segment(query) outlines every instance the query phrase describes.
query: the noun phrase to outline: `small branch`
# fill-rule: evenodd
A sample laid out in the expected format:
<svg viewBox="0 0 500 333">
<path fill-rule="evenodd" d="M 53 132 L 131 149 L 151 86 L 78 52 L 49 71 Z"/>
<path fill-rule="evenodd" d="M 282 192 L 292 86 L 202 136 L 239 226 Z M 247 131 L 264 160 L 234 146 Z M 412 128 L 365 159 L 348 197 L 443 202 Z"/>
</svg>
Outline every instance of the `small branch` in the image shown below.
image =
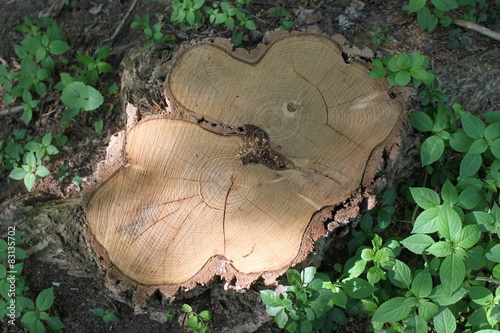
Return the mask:
<svg viewBox="0 0 500 333">
<path fill-rule="evenodd" d="M 0 110 L 0 117 L 19 112 L 21 112 L 23 111 L 23 107 L 21 106 L 16 106 L 11 108 L 3 110 Z"/>
<path fill-rule="evenodd" d="M 500 41 L 500 33 L 494 31 L 482 26 L 475 23 L 459 19 L 452 20 L 455 25 L 478 32 L 493 39 Z"/>
<path fill-rule="evenodd" d="M 132 11 L 136 5 L 138 1 L 139 0 L 134 0 L 134 1 L 125 15 L 117 28 L 114 33 L 109 40 L 110 40 L 110 43 L 113 44 L 115 39 L 122 28 L 125 22 L 130 15 Z"/>
</svg>

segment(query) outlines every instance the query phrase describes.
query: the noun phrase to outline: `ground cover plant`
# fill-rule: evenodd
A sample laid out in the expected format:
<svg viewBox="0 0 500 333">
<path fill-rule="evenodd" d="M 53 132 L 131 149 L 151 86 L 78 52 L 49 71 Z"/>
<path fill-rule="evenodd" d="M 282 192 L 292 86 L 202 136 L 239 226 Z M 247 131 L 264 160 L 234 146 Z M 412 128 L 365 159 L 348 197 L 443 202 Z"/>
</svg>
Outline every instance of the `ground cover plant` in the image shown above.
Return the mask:
<svg viewBox="0 0 500 333">
<path fill-rule="evenodd" d="M 374 80 L 386 77 L 391 86 L 409 86 L 418 90 L 420 109 L 410 115 L 411 124 L 421 138 L 420 157 L 421 168 L 406 182 L 410 185 L 387 189 L 380 197 L 378 206 L 363 215 L 357 228 L 352 231 L 347 247 L 351 257 L 327 268 L 290 269 L 286 275 L 286 291 L 262 290 L 261 299 L 278 327 L 290 332 L 331 332 L 349 324 L 349 318 L 370 318 L 365 331 L 380 332 L 500 332 L 500 246 L 497 241 L 500 216 L 498 189 L 500 185 L 500 110 L 483 110 L 482 114 L 469 112 L 458 100 L 442 91 L 435 70 L 436 52 L 431 56 L 424 51 L 418 52 L 412 47 L 393 49 L 398 41 L 398 27 L 381 21 L 366 26 L 364 40 L 391 54 L 372 60 L 371 76 Z M 55 163 L 74 138 L 69 134 L 77 122 L 89 117 L 92 131 L 104 131 L 109 99 L 120 91 L 117 85 L 103 85 L 100 79 L 117 72 L 118 66 L 112 62 L 112 44 L 101 43 L 88 52 L 77 52 L 65 28 L 53 19 L 46 17 L 34 19 L 28 16 L 15 28 L 23 36 L 14 48 L 19 67 L 13 70 L 0 63 L 2 107 L 19 108 L 22 125 L 0 140 L 0 173 L 31 191 L 50 178 L 82 185 L 81 173 Z M 137 13 L 128 26 L 144 32 L 143 51 L 153 44 L 179 43 L 172 31 L 181 30 L 193 37 L 209 28 L 233 39 L 235 46 L 251 48 L 252 32 L 278 28 L 288 30 L 303 27 L 298 8 L 303 5 L 331 16 L 330 1 L 305 1 L 258 4 L 252 1 L 232 1 L 178 0 L 161 13 Z M 471 45 L 465 30 L 450 28 L 458 18 L 481 24 L 498 22 L 500 3 L 496 1 L 412 0 L 394 10 L 423 30 L 423 36 L 445 31 L 446 47 L 464 50 Z M 54 296 L 54 288 L 28 289 L 23 263 L 27 256 L 16 247 L 15 301 L 18 305 L 14 316 L 18 326 L 29 332 L 58 331 L 65 327 L 54 311 L 60 300 Z M 181 332 L 210 332 L 212 312 L 207 310 L 197 313 L 193 309 L 205 309 L 180 303 L 165 315 L 172 320 L 179 312 L 184 320 L 177 325 Z M 8 305 L 13 297 L 9 293 L 9 245 L 8 240 L 0 242 L 3 263 L 0 267 L 0 315 L 4 321 L 10 319 Z M 40 120 L 50 115 L 42 107 L 48 103 L 60 103 L 65 110 L 57 120 L 58 127 L 44 128 Z M 86 308 L 108 326 L 125 317 L 114 311 L 94 306 Z M 407 233 L 395 235 L 394 228 L 402 228 Z"/>
</svg>

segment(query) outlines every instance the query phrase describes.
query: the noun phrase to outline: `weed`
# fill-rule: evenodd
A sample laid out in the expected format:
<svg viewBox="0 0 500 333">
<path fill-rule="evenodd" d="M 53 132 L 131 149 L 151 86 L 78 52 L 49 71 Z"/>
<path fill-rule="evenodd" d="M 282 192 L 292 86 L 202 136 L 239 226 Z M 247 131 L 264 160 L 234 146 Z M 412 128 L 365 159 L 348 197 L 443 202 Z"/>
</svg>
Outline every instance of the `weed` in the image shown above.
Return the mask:
<svg viewBox="0 0 500 333">
<path fill-rule="evenodd" d="M 102 318 L 104 322 L 104 323 L 108 324 L 111 322 L 117 323 L 120 321 L 118 317 L 113 313 L 111 309 L 107 309 L 105 310 L 101 308 L 95 308 L 90 311 L 95 315 Z"/>
<path fill-rule="evenodd" d="M 191 306 L 187 304 L 183 304 L 181 308 L 184 314 L 184 318 L 183 323 L 179 332 L 189 332 L 206 333 L 210 333 L 211 331 L 209 327 L 205 322 L 211 320 L 212 316 L 211 312 L 207 310 L 202 311 L 198 314 L 199 313 L 194 312 Z M 174 318 L 177 311 L 171 310 L 166 313 L 166 319 L 170 320 Z"/>
</svg>

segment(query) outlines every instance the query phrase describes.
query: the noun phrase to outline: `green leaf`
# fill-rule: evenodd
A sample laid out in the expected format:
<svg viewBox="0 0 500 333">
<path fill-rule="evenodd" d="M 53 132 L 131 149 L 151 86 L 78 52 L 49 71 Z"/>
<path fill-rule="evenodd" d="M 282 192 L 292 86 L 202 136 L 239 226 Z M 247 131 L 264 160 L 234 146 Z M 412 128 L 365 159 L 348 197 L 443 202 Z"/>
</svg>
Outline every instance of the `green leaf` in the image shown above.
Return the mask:
<svg viewBox="0 0 500 333">
<path fill-rule="evenodd" d="M 408 9 L 410 13 L 416 12 L 424 7 L 426 3 L 426 0 L 410 0 L 409 4 Z"/>
<path fill-rule="evenodd" d="M 25 313 L 21 320 L 22 323 L 31 324 L 33 324 L 38 318 L 37 312 L 33 311 L 29 311 Z"/>
<path fill-rule="evenodd" d="M 300 275 L 301 277 L 301 281 L 306 284 L 307 284 L 313 280 L 316 273 L 316 267 L 312 266 L 308 267 L 307 267 L 301 271 Z"/>
<path fill-rule="evenodd" d="M 460 288 L 451 294 L 441 285 L 438 285 L 433 291 L 433 293 L 428 297 L 441 306 L 448 306 L 456 303 L 462 299 L 467 293 L 467 290 L 464 288 Z"/>
<path fill-rule="evenodd" d="M 432 291 L 432 279 L 430 274 L 427 270 L 423 270 L 418 273 L 413 280 L 412 284 L 411 285 L 411 290 L 414 295 L 419 298 L 424 298 L 430 295 Z"/>
<path fill-rule="evenodd" d="M 62 322 L 58 317 L 49 317 L 46 321 L 47 325 L 52 329 L 56 331 L 62 330 L 65 326 Z"/>
<path fill-rule="evenodd" d="M 427 248 L 426 252 L 427 252 L 437 257 L 444 257 L 449 256 L 452 252 L 453 254 L 453 248 L 450 242 L 440 241 L 433 244 Z"/>
<path fill-rule="evenodd" d="M 189 313 L 193 311 L 192 307 L 191 306 L 187 304 L 183 304 L 182 307 L 182 311 L 186 313 Z"/>
<path fill-rule="evenodd" d="M 53 287 L 50 288 L 46 289 L 39 293 L 36 300 L 36 305 L 38 309 L 38 310 L 43 311 L 48 310 L 53 303 L 54 299 Z"/>
<path fill-rule="evenodd" d="M 482 235 L 480 228 L 476 225 L 465 225 L 462 230 L 458 240 L 457 245 L 465 249 L 467 249 L 473 246 L 481 239 Z"/>
<path fill-rule="evenodd" d="M 494 246 L 486 253 L 486 258 L 491 261 L 498 263 L 500 263 L 500 244 L 498 244 Z"/>
<path fill-rule="evenodd" d="M 196 327 L 198 323 L 198 319 L 196 315 L 192 314 L 190 314 L 188 319 L 186 323 L 186 326 L 191 328 L 195 328 Z"/>
<path fill-rule="evenodd" d="M 289 283 L 289 284 L 294 285 L 299 285 L 299 287 L 302 283 L 301 282 L 300 274 L 297 270 L 293 269 L 288 269 L 286 272 L 287 279 Z"/>
<path fill-rule="evenodd" d="M 495 140 L 489 144 L 489 147 L 493 155 L 498 159 L 500 159 L 500 138 Z"/>
<path fill-rule="evenodd" d="M 34 186 L 36 179 L 35 175 L 32 173 L 26 173 L 25 177 L 24 178 L 24 183 L 29 192 L 30 191 L 31 191 Z"/>
<path fill-rule="evenodd" d="M 487 306 L 493 303 L 494 298 L 493 295 L 490 290 L 484 287 L 480 286 L 471 286 L 466 288 L 468 291 L 469 296 L 473 302 L 480 305 Z"/>
<path fill-rule="evenodd" d="M 469 136 L 462 132 L 457 132 L 452 135 L 449 141 L 450 145 L 455 151 L 459 152 L 464 153 L 468 152 L 469 149 L 472 144 L 473 140 L 473 139 L 469 137 Z"/>
<path fill-rule="evenodd" d="M 443 310 L 434 317 L 434 328 L 436 329 L 436 333 L 454 333 L 456 330 L 456 320 L 453 315 L 453 314 L 449 308 L 444 308 Z"/>
<path fill-rule="evenodd" d="M 443 186 L 441 192 L 441 198 L 442 196 L 444 202 L 450 205 L 453 205 L 457 203 L 458 199 L 458 192 L 454 186 L 453 186 L 449 180 L 447 180 Z"/>
<path fill-rule="evenodd" d="M 101 93 L 91 86 L 86 85 L 81 82 L 72 82 L 65 87 L 61 95 L 61 99 L 65 105 L 71 108 L 79 109 L 81 108 L 87 111 L 93 110 L 99 107 L 103 102 L 103 97 Z"/>
<path fill-rule="evenodd" d="M 421 157 L 422 165 L 425 166 L 430 164 L 438 160 L 442 155 L 444 151 L 444 142 L 442 138 L 436 135 L 434 135 L 427 138 L 423 143 L 421 149 Z"/>
<path fill-rule="evenodd" d="M 25 178 L 26 172 L 23 168 L 18 167 L 16 168 L 15 168 L 10 172 L 9 177 L 15 180 L 20 180 Z"/>
<path fill-rule="evenodd" d="M 500 122 L 500 111 L 491 111 L 489 112 L 483 113 L 482 116 L 491 124 L 498 122 Z"/>
<path fill-rule="evenodd" d="M 404 69 L 396 73 L 395 80 L 396 84 L 399 86 L 406 86 L 411 80 L 411 76 L 408 70 Z"/>
<path fill-rule="evenodd" d="M 49 52 L 54 55 L 60 55 L 71 49 L 68 45 L 68 44 L 62 41 L 58 40 L 55 40 L 51 42 L 49 46 Z"/>
<path fill-rule="evenodd" d="M 411 61 L 409 55 L 405 53 L 401 53 L 397 55 L 396 55 L 395 59 L 399 68 L 406 70 L 410 68 Z"/>
<path fill-rule="evenodd" d="M 408 318 L 407 324 L 404 331 L 406 333 L 427 333 L 428 331 L 428 326 L 426 321 L 419 315 L 414 311 L 413 311 Z"/>
<path fill-rule="evenodd" d="M 410 268 L 403 262 L 397 259 L 396 258 L 394 266 L 388 271 L 388 275 L 391 282 L 396 286 L 400 288 L 404 288 L 409 289 L 412 280 Z"/>
<path fill-rule="evenodd" d="M 438 216 L 438 232 L 440 236 L 449 240 L 455 242 L 457 241 L 461 231 L 462 222 L 459 215 L 454 209 L 447 205 L 443 205 L 440 209 L 440 212 Z"/>
<path fill-rule="evenodd" d="M 410 119 L 413 127 L 419 131 L 423 132 L 432 131 L 433 126 L 433 122 L 431 118 L 427 114 L 422 111 L 417 111 L 419 112 L 412 112 L 410 115 Z"/>
<path fill-rule="evenodd" d="M 212 317 L 212 315 L 210 311 L 206 310 L 205 310 L 201 312 L 200 311 L 199 315 L 201 319 L 201 320 L 206 321 L 210 320 Z"/>
<path fill-rule="evenodd" d="M 375 312 L 372 319 L 372 322 L 384 323 L 389 322 L 396 322 L 405 318 L 408 316 L 412 308 L 404 305 L 405 297 L 396 297 L 391 299 L 390 299 L 382 304 L 380 306 Z"/>
<path fill-rule="evenodd" d="M 424 234 L 437 232 L 438 228 L 438 217 L 441 211 L 439 207 L 434 207 L 425 210 L 421 213 L 420 213 L 415 222 L 413 228 L 412 233 L 424 233 Z"/>
<path fill-rule="evenodd" d="M 445 258 L 442 263 L 440 269 L 440 275 L 441 283 L 444 288 L 446 292 L 451 293 L 455 292 L 462 283 L 464 279 L 465 275 L 465 267 L 464 258 L 460 257 L 454 253 L 453 254 Z"/>
<path fill-rule="evenodd" d="M 465 209 L 472 209 L 476 207 L 479 203 L 481 199 L 481 196 L 477 188 L 471 187 L 467 187 L 460 193 L 458 201 L 458 206 Z"/>
<path fill-rule="evenodd" d="M 408 237 L 401 241 L 401 244 L 407 248 L 409 250 L 414 253 L 419 254 L 423 254 L 424 250 L 425 250 L 431 245 L 435 243 L 433 239 L 429 236 L 424 234 L 416 234 Z"/>
<path fill-rule="evenodd" d="M 110 322 L 115 322 L 115 323 L 119 322 L 119 320 L 117 316 L 110 312 L 108 313 L 106 313 L 103 317 L 104 322 L 107 324 Z"/>
<path fill-rule="evenodd" d="M 417 20 L 419 24 L 419 25 L 423 30 L 427 29 L 428 31 L 432 31 L 436 26 L 438 22 L 438 21 L 437 17 L 433 14 L 431 12 L 428 8 L 424 7 L 417 11 Z"/>
<path fill-rule="evenodd" d="M 485 140 L 481 138 L 474 141 L 470 147 L 468 153 L 471 154 L 481 154 L 485 152 L 488 148 L 488 146 Z"/>
<path fill-rule="evenodd" d="M 467 153 L 462 160 L 460 164 L 460 177 L 463 179 L 474 175 L 480 168 L 482 163 L 482 159 L 481 155 L 475 154 L 471 154 Z"/>
<path fill-rule="evenodd" d="M 419 314 L 424 320 L 428 321 L 433 318 L 439 313 L 439 306 L 436 304 L 426 300 L 420 300 L 419 304 L 418 305 L 418 310 Z"/>
<path fill-rule="evenodd" d="M 347 294 L 352 298 L 357 299 L 361 299 L 370 296 L 377 288 L 370 284 L 366 280 L 359 278 L 355 278 L 350 280 L 345 281 L 342 283 L 342 287 Z"/>
<path fill-rule="evenodd" d="M 41 165 L 39 166 L 38 166 L 35 172 L 37 176 L 43 177 L 47 176 L 50 172 L 45 166 Z"/>
<path fill-rule="evenodd" d="M 412 196 L 418 206 L 426 210 L 440 205 L 440 199 L 438 194 L 432 190 L 428 188 L 422 187 L 411 187 L 410 190 Z"/>
<path fill-rule="evenodd" d="M 95 309 L 91 309 L 91 312 L 95 315 L 101 317 L 103 317 L 105 314 L 105 310 L 101 308 L 93 308 Z"/>
<path fill-rule="evenodd" d="M 255 30 L 256 28 L 255 24 L 252 20 L 248 20 L 247 22 L 246 20 L 245 27 L 249 30 Z"/>
<path fill-rule="evenodd" d="M 464 130 L 467 135 L 474 139 L 479 139 L 484 137 L 485 130 L 485 126 L 483 122 L 476 116 L 468 112 L 464 112 L 461 117 L 462 121 L 462 126 Z"/>
<path fill-rule="evenodd" d="M 275 317 L 275 320 L 279 327 L 279 328 L 283 329 L 285 326 L 288 320 L 288 316 L 286 313 L 284 308 L 279 311 L 278 312 Z"/>
</svg>

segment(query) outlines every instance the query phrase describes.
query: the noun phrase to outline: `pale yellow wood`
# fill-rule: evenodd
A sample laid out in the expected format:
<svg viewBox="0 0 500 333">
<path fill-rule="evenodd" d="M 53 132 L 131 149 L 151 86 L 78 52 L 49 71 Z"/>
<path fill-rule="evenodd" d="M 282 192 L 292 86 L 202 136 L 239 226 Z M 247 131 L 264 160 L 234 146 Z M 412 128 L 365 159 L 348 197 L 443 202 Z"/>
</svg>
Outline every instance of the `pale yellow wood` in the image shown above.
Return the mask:
<svg viewBox="0 0 500 333">
<path fill-rule="evenodd" d="M 344 201 L 358 188 L 364 174 L 367 161 L 375 147 L 387 139 L 400 120 L 402 105 L 389 97 L 386 83 L 368 78 L 368 68 L 360 62 L 345 63 L 338 46 L 326 36 L 299 34 L 279 39 L 268 47 L 267 51 L 251 62 L 239 60 L 223 48 L 212 44 L 199 44 L 186 49 L 173 63 L 167 82 L 167 92 L 173 106 L 236 128 L 251 124 L 268 133 L 270 148 L 293 163 L 285 170 L 275 170 L 264 164 L 242 164 L 241 149 L 244 139 L 240 136 L 222 136 L 185 121 L 168 119 L 151 119 L 140 123 L 128 132 L 126 139 L 127 165 L 97 189 L 88 204 L 87 219 L 95 240 L 105 249 L 112 264 L 126 276 L 139 283 L 147 285 L 183 284 L 204 269 L 205 264 L 216 255 L 222 257 L 241 273 L 261 273 L 283 269 L 291 265 L 299 253 L 311 216 L 323 207 Z"/>
</svg>

